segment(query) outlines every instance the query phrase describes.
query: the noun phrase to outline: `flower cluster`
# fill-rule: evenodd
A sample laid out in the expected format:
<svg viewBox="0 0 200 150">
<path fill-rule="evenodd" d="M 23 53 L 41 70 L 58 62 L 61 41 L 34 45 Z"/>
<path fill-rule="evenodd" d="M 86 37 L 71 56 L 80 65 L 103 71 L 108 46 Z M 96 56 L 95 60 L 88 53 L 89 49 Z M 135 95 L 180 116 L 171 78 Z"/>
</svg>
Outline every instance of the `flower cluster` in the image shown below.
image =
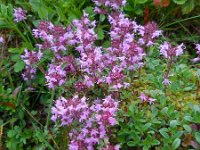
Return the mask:
<svg viewBox="0 0 200 150">
<path fill-rule="evenodd" d="M 118 10 L 122 7 L 125 6 L 126 2 L 126 0 L 92 0 L 95 4 L 96 5 L 94 10 L 95 10 L 96 13 L 105 14 L 107 12 L 105 8 L 104 8 L 105 6 L 108 7 L 112 8 L 114 10 Z"/>
<path fill-rule="evenodd" d="M 24 61 L 26 66 L 25 65 L 25 70 L 23 74 L 22 73 L 23 78 L 25 81 L 33 79 L 36 73 L 36 69 L 34 65 L 36 65 L 42 57 L 43 53 L 42 55 L 41 51 L 37 52 L 33 51 L 29 51 L 26 49 L 24 50 L 25 54 L 23 55 L 21 55 L 22 60 Z"/>
<path fill-rule="evenodd" d="M 142 62 L 143 56 L 145 55 L 142 47 L 138 44 L 136 39 L 135 38 L 135 37 L 137 33 L 142 34 L 142 26 L 137 25 L 133 20 L 133 22 L 126 18 L 124 14 L 120 13 L 115 13 L 109 16 L 109 21 L 111 25 L 111 29 L 110 33 L 111 37 L 111 47 L 107 49 L 110 53 L 110 56 L 116 59 L 112 59 L 112 60 L 116 61 L 120 60 L 122 62 L 121 63 L 120 67 L 124 69 L 125 68 L 129 68 L 130 70 L 134 70 L 137 65 L 140 67 L 141 67 L 143 63 Z"/>
<path fill-rule="evenodd" d="M 200 44 L 196 44 L 197 53 L 196 51 L 197 57 L 193 59 L 194 64 L 195 63 L 200 61 Z"/>
<path fill-rule="evenodd" d="M 183 53 L 184 46 L 183 43 L 175 47 L 174 47 L 168 42 L 164 42 L 164 43 L 160 45 L 160 52 L 165 58 L 172 59 L 173 57 L 182 55 Z"/>
<path fill-rule="evenodd" d="M 67 28 L 66 29 L 62 26 L 61 25 L 55 26 L 51 23 L 46 21 L 41 21 L 39 24 L 37 29 L 33 29 L 33 35 L 37 38 L 39 38 L 43 40 L 43 42 L 42 44 L 38 44 L 39 49 L 50 49 L 52 50 L 56 53 L 60 52 L 58 51 L 63 51 L 67 50 L 66 47 L 68 45 L 74 45 L 76 41 L 74 40 L 74 36 L 72 30 L 70 26 Z M 58 54 L 57 54 L 58 55 L 57 57 L 61 56 Z"/>
<path fill-rule="evenodd" d="M 49 22 L 45 21 L 40 22 L 37 29 L 33 29 L 33 33 L 36 38 L 40 38 L 43 42 L 41 44 L 37 44 L 40 50 L 50 49 L 54 53 L 54 57 L 46 74 L 47 84 L 49 88 L 55 88 L 56 86 L 63 85 L 66 80 L 66 73 L 78 73 L 83 81 L 81 86 L 84 88 L 79 88 L 79 90 L 86 88 L 84 87 L 90 88 L 98 84 L 105 84 L 109 86 L 109 89 L 118 90 L 122 88 L 126 88 L 129 84 L 125 81 L 126 79 L 127 72 L 124 72 L 125 69 L 129 69 L 132 72 L 143 66 L 143 58 L 145 54 L 143 49 L 145 45 L 152 45 L 153 41 L 161 34 L 161 30 L 157 30 L 157 27 L 155 23 L 150 23 L 144 27 L 140 25 L 126 17 L 123 13 L 118 12 L 114 12 L 109 15 L 109 21 L 111 26 L 110 30 L 111 46 L 104 49 L 100 46 L 96 46 L 97 34 L 95 33 L 96 21 L 90 21 L 86 12 L 80 20 L 74 20 L 73 25 L 77 28 L 73 31 L 69 25 L 66 29 L 60 25 L 56 26 Z M 74 58 L 73 56 L 66 55 L 69 46 L 75 46 L 75 50 L 80 54 L 78 58 Z M 60 64 L 66 65 L 63 69 Z M 77 83 L 75 88 L 80 87 Z M 107 1 L 106 5 L 111 5 Z M 54 64 L 59 64 L 56 68 Z"/>
<path fill-rule="evenodd" d="M 143 42 L 148 46 L 150 46 L 154 44 L 155 39 L 162 35 L 162 30 L 158 30 L 158 27 L 156 23 L 154 22 L 148 22 L 144 27 L 144 31 Z"/>
<path fill-rule="evenodd" d="M 20 22 L 26 19 L 26 11 L 21 8 L 18 8 L 14 9 L 14 18 L 15 16 L 14 21 L 16 22 Z"/>
<path fill-rule="evenodd" d="M 111 96 L 107 96 L 104 100 L 96 99 L 95 103 L 90 106 L 86 101 L 86 97 L 80 98 L 78 96 L 74 96 L 74 97 L 67 100 L 63 97 L 57 100 L 56 99 L 55 105 L 52 109 L 52 118 L 51 118 L 53 121 L 60 120 L 62 126 L 66 125 L 69 126 L 73 125 L 74 128 L 73 128 L 69 134 L 69 136 L 71 139 L 69 146 L 69 150 L 79 150 L 86 149 L 93 150 L 96 144 L 100 144 L 100 140 L 102 140 L 106 138 L 106 134 L 108 130 L 108 127 L 111 126 L 115 125 L 116 123 L 115 115 L 118 109 L 118 102 L 115 101 Z M 76 123 L 78 122 L 79 124 Z"/>
<path fill-rule="evenodd" d="M 183 54 L 183 51 L 185 47 L 184 47 L 183 43 L 175 47 L 174 47 L 168 42 L 164 42 L 164 43 L 160 45 L 160 52 L 162 56 L 163 54 L 164 58 L 167 58 L 168 60 L 168 69 L 164 77 L 164 79 L 163 83 L 165 86 L 171 84 L 170 80 L 168 79 L 171 68 L 172 68 L 173 60 L 174 57 L 177 57 Z"/>
<path fill-rule="evenodd" d="M 48 71 L 45 76 L 45 79 L 46 77 L 48 87 L 52 89 L 56 87 L 54 86 L 59 86 L 63 85 L 66 81 L 66 72 L 62 67 L 62 65 L 58 65 L 50 64 L 48 70 Z"/>
<path fill-rule="evenodd" d="M 143 93 L 140 93 L 142 94 L 138 97 L 140 98 L 142 102 L 148 102 L 149 104 L 153 104 L 154 103 L 156 99 L 154 99 L 148 96 Z"/>
<path fill-rule="evenodd" d="M 94 31 L 95 27 L 95 22 L 91 22 L 88 18 L 88 14 L 84 13 L 84 15 L 81 20 L 76 20 L 73 22 L 76 27 L 75 35 L 78 46 L 77 45 L 76 50 L 80 53 L 80 57 L 77 60 L 84 78 L 84 83 L 88 88 L 92 87 L 96 84 L 107 84 L 111 89 L 118 90 L 124 87 L 124 89 L 128 85 L 125 81 L 126 74 L 124 74 L 124 69 L 128 68 L 132 71 L 137 69 L 135 68 L 140 68 L 143 64 L 142 60 L 144 55 L 145 55 L 143 49 L 139 44 L 135 36 L 144 32 L 142 26 L 138 25 L 134 22 L 130 21 L 124 14 L 116 12 L 109 16 L 109 21 L 111 25 L 111 29 L 110 33 L 111 39 L 111 47 L 106 48 L 104 54 L 102 47 L 96 46 L 94 41 L 98 38 Z M 107 72 L 107 74 L 104 73 Z"/>
<path fill-rule="evenodd" d="M 53 52 L 54 56 L 51 63 L 49 66 L 48 70 L 45 75 L 46 81 L 47 79 L 47 84 L 49 88 L 55 88 L 56 86 L 60 86 L 64 84 L 66 80 L 66 74 L 75 72 L 76 68 L 75 60 L 74 56 L 66 56 L 64 53 L 68 50 L 67 47 L 70 46 L 74 45 L 77 41 L 75 38 L 74 33 L 69 25 L 66 29 L 62 25 L 55 26 L 51 23 L 46 21 L 41 21 L 39 24 L 37 29 L 33 29 L 33 34 L 36 38 L 40 38 L 43 42 L 41 44 L 37 44 L 38 48 L 42 50 L 50 49 Z M 62 68 L 62 65 L 66 66 Z"/>
</svg>

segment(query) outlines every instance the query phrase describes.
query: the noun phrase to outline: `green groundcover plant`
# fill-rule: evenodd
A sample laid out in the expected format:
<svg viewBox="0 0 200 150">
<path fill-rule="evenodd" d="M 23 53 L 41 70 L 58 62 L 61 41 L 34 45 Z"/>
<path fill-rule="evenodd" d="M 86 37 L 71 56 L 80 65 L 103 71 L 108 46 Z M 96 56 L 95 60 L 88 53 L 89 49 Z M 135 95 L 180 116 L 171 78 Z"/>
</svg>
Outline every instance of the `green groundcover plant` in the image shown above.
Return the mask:
<svg viewBox="0 0 200 150">
<path fill-rule="evenodd" d="M 0 120 L 0 148 L 17 149 L 51 149 L 90 150 L 97 149 L 101 150 L 136 149 L 200 149 L 200 135 L 199 76 L 198 63 L 200 59 L 200 44 L 194 43 L 197 57 L 192 59 L 187 53 L 186 49 L 187 45 L 182 43 L 177 43 L 165 37 L 163 32 L 154 21 L 149 21 L 143 25 L 138 24 L 136 20 L 132 20 L 124 12 L 127 2 L 126 0 L 92 0 L 92 2 L 84 1 L 78 4 L 73 0 L 66 2 L 60 0 L 54 10 L 47 6 L 52 4 L 47 2 L 33 1 L 21 3 L 17 1 L 16 4 L 25 8 L 2 4 L 0 12 L 0 26 L 16 32 L 21 41 L 20 46 L 8 49 L 8 57 L 1 59 L 1 66 L 5 72 L 1 75 L 0 102 L 2 118 Z M 0 42 L 4 52 L 8 39 L 1 36 Z M 29 14 L 30 8 L 37 12 L 38 16 Z M 181 5 L 187 1 L 172 1 Z M 67 18 L 62 11 L 70 13 Z M 161 5 L 161 0 L 153 3 Z M 87 3 L 91 5 L 82 10 Z M 64 9 L 69 7 L 69 12 Z"/>
</svg>

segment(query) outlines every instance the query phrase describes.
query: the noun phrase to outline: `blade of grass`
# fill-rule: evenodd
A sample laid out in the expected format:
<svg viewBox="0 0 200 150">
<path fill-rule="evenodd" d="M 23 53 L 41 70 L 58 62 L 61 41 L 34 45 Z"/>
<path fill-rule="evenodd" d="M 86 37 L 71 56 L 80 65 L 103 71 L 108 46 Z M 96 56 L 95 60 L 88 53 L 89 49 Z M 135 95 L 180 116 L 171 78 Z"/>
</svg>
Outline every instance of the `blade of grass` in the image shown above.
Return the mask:
<svg viewBox="0 0 200 150">
<path fill-rule="evenodd" d="M 163 29 L 172 25 L 173 25 L 183 22 L 194 19 L 199 18 L 200 18 L 200 15 L 196 15 L 198 16 L 195 16 L 183 19 L 177 21 L 167 24 L 160 28 Z"/>
</svg>

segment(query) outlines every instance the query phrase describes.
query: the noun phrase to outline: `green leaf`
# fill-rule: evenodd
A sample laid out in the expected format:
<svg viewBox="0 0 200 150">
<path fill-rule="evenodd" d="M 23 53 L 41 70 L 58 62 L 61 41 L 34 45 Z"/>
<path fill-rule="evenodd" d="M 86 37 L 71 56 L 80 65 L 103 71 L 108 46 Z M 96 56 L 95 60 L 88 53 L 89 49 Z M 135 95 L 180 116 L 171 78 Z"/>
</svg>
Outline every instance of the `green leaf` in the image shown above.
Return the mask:
<svg viewBox="0 0 200 150">
<path fill-rule="evenodd" d="M 1 19 L 0 17 L 0 28 L 12 28 L 12 26 L 8 23 L 2 20 Z"/>
<path fill-rule="evenodd" d="M 133 147 L 137 144 L 134 143 L 136 142 L 131 141 L 127 142 L 127 145 L 131 147 Z"/>
<path fill-rule="evenodd" d="M 147 2 L 149 0 L 135 0 L 135 3 L 139 4 L 143 4 Z"/>
<path fill-rule="evenodd" d="M 15 53 L 20 54 L 24 51 L 24 48 L 10 48 L 7 50 L 11 53 Z"/>
<path fill-rule="evenodd" d="M 104 32 L 102 28 L 98 28 L 97 31 L 98 39 L 100 40 L 104 39 Z"/>
<path fill-rule="evenodd" d="M 90 14 L 89 15 L 90 18 L 91 16 L 95 15 L 93 7 L 89 6 L 90 7 L 87 7 L 84 9 L 86 13 Z"/>
<path fill-rule="evenodd" d="M 183 124 L 184 129 L 188 132 L 192 132 L 192 130 L 190 126 L 185 124 L 184 126 Z"/>
<path fill-rule="evenodd" d="M 22 61 L 17 61 L 19 62 L 15 63 L 14 67 L 14 71 L 17 72 L 18 72 L 22 71 L 25 65 L 26 64 Z"/>
<path fill-rule="evenodd" d="M 40 21 L 41 20 L 33 20 L 32 22 L 35 27 L 37 27 L 39 25 Z"/>
<path fill-rule="evenodd" d="M 160 145 L 160 141 L 159 141 L 155 139 L 154 139 L 151 144 L 152 146 L 159 145 Z"/>
<path fill-rule="evenodd" d="M 182 13 L 184 14 L 188 14 L 189 13 L 194 9 L 195 5 L 195 1 L 193 0 L 189 0 L 183 5 L 182 6 Z"/>
<path fill-rule="evenodd" d="M 66 18 L 64 14 L 63 13 L 62 9 L 60 7 L 56 6 L 55 5 L 56 11 L 59 17 L 58 18 L 58 23 L 61 19 L 61 21 L 66 21 Z"/>
<path fill-rule="evenodd" d="M 190 116 L 186 116 L 183 118 L 187 121 L 192 121 L 194 119 Z"/>
<path fill-rule="evenodd" d="M 14 54 L 11 56 L 11 60 L 15 62 L 19 61 L 21 59 L 20 54 Z"/>
<path fill-rule="evenodd" d="M 200 145 L 200 132 L 196 132 L 195 134 L 195 138 Z"/>
<path fill-rule="evenodd" d="M 102 46 L 103 48 L 107 48 L 110 47 L 111 43 L 110 45 L 110 41 L 105 41 Z"/>
<path fill-rule="evenodd" d="M 176 149 L 180 146 L 181 142 L 182 141 L 178 138 L 176 138 L 172 144 L 172 149 Z"/>
<path fill-rule="evenodd" d="M 170 123 L 170 127 L 174 128 L 175 127 L 180 124 L 178 122 L 177 120 L 171 120 Z"/>
<path fill-rule="evenodd" d="M 39 7 L 38 10 L 39 17 L 44 20 L 44 19 L 48 18 L 48 10 L 44 7 Z"/>
<path fill-rule="evenodd" d="M 173 2 L 179 5 L 183 5 L 187 0 L 173 0 Z"/>
<path fill-rule="evenodd" d="M 168 139 L 169 137 L 168 132 L 167 134 L 168 130 L 167 128 L 163 128 L 159 130 L 160 133 L 163 137 Z"/>
<path fill-rule="evenodd" d="M 100 14 L 100 20 L 102 23 L 105 19 L 106 18 L 104 14 Z"/>
<path fill-rule="evenodd" d="M 37 12 L 41 20 L 42 19 L 44 20 L 48 18 L 48 7 L 44 5 L 44 4 L 42 1 L 38 0 L 29 0 L 29 2 L 35 12 Z"/>
<path fill-rule="evenodd" d="M 143 131 L 145 131 L 153 124 L 149 123 L 146 123 L 143 127 Z"/>
</svg>

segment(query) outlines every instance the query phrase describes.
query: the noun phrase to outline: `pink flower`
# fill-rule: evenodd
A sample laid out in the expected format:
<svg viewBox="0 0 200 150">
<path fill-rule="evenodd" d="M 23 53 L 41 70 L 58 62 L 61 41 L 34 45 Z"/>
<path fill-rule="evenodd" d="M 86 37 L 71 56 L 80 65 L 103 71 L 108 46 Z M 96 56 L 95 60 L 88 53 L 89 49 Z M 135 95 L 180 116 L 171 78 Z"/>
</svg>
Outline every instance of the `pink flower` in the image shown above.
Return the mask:
<svg viewBox="0 0 200 150">
<path fill-rule="evenodd" d="M 183 54 L 183 49 L 185 48 L 183 44 L 183 43 L 179 45 L 176 47 L 176 56 L 179 56 Z"/>
<path fill-rule="evenodd" d="M 155 99 L 154 99 L 148 96 L 143 93 L 140 93 L 142 94 L 138 97 L 140 98 L 142 102 L 149 102 L 147 103 L 152 104 L 157 100 Z"/>
<path fill-rule="evenodd" d="M 155 30 L 157 31 L 153 32 L 152 38 L 156 38 L 160 36 L 161 36 L 163 31 L 161 30 Z"/>
<path fill-rule="evenodd" d="M 157 99 L 149 98 L 148 100 L 149 104 L 153 104 L 156 100 Z"/>
<path fill-rule="evenodd" d="M 77 95 L 72 98 L 68 99 L 66 99 L 62 97 L 55 101 L 55 104 L 51 111 L 52 111 L 52 115 L 51 119 L 54 121 L 60 120 L 62 126 L 73 126 L 73 129 L 70 131 L 69 136 L 71 140 L 69 145 L 69 149 L 73 150 L 74 149 L 80 150 L 85 149 L 94 149 L 95 144 L 100 144 L 100 141 L 104 139 L 106 135 L 107 129 L 110 125 L 111 126 L 115 125 L 116 123 L 115 115 L 118 109 L 118 102 L 115 101 L 111 96 L 107 96 L 106 98 L 101 101 L 102 100 L 96 100 L 90 107 L 90 104 L 86 102 L 86 98 L 84 97 L 80 99 Z M 78 128 L 78 130 L 75 129 Z"/>
<path fill-rule="evenodd" d="M 112 117 L 109 117 L 108 119 L 110 124 L 113 126 L 116 124 L 116 119 Z"/>
<path fill-rule="evenodd" d="M 168 78 L 165 78 L 163 82 L 164 85 L 168 85 L 171 84 L 171 83 Z"/>
<path fill-rule="evenodd" d="M 0 44 L 4 43 L 4 38 L 0 36 Z"/>
<path fill-rule="evenodd" d="M 119 8 L 123 6 L 126 4 L 126 0 L 92 0 L 95 4 L 96 5 L 95 9 L 97 10 L 101 9 L 98 7 L 105 6 L 109 7 L 115 10 L 121 9 Z M 97 12 L 99 12 L 98 10 Z"/>
<path fill-rule="evenodd" d="M 200 44 L 196 44 L 196 48 L 197 50 L 196 54 L 198 55 L 196 59 L 195 57 L 192 61 L 195 63 L 199 62 L 200 60 Z"/>
<path fill-rule="evenodd" d="M 14 9 L 14 17 L 15 17 L 14 21 L 16 22 L 20 22 L 26 19 L 26 14 L 25 10 L 24 10 L 21 8 L 18 8 Z"/>
<path fill-rule="evenodd" d="M 160 45 L 160 53 L 166 58 L 171 58 L 177 56 L 179 56 L 183 54 L 183 49 L 185 48 L 183 44 L 183 43 L 177 46 L 178 47 L 173 47 L 170 43 L 166 42 L 164 42 L 164 43 Z"/>
<path fill-rule="evenodd" d="M 143 93 L 141 93 L 140 97 L 139 97 L 143 103 L 145 101 L 149 98 Z"/>
<path fill-rule="evenodd" d="M 23 72 L 22 76 L 25 81 L 29 80 L 34 79 L 34 77 L 36 73 L 37 70 L 36 69 L 34 65 L 36 65 L 41 59 L 43 55 L 41 52 L 41 51 L 36 52 L 34 51 L 29 51 L 26 49 L 24 50 L 25 54 L 23 55 L 21 55 L 21 57 L 25 63 L 26 64 L 24 74 Z"/>
<path fill-rule="evenodd" d="M 192 61 L 195 63 L 196 63 L 200 61 L 200 58 L 198 56 L 196 59 L 195 57 Z"/>
<path fill-rule="evenodd" d="M 61 65 L 55 66 L 57 65 L 50 64 L 49 67 L 47 74 L 45 75 L 45 79 L 46 77 L 48 87 L 51 88 L 51 89 L 57 87 L 55 86 L 60 86 L 64 84 L 66 81 L 66 71 L 62 69 L 62 66 Z"/>
<path fill-rule="evenodd" d="M 196 44 L 197 53 L 199 54 L 200 52 L 200 44 Z"/>
</svg>

